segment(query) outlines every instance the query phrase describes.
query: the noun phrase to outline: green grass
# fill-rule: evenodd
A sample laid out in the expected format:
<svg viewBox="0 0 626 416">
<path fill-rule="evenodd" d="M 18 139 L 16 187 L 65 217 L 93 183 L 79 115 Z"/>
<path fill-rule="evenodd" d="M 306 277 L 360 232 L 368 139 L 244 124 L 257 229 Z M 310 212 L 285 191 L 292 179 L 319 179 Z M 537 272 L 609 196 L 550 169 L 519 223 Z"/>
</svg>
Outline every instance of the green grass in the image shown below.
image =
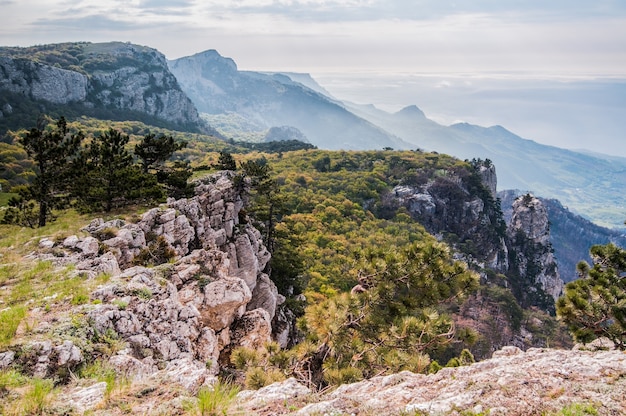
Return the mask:
<svg viewBox="0 0 626 416">
<path fill-rule="evenodd" d="M 106 382 L 105 397 L 108 400 L 113 392 L 118 386 L 117 375 L 114 369 L 103 362 L 99 360 L 97 360 L 81 368 L 78 374 L 80 378 L 92 379 L 101 382 Z"/>
<path fill-rule="evenodd" d="M 596 409 L 593 404 L 586 404 L 574 403 L 564 407 L 560 411 L 547 414 L 546 416 L 594 416 L 598 415 L 598 411 Z"/>
<path fill-rule="evenodd" d="M 26 309 L 22 306 L 16 306 L 3 310 L 0 314 L 0 347 L 10 343 L 15 335 L 19 325 L 26 315 Z"/>
<path fill-rule="evenodd" d="M 9 389 L 21 386 L 25 384 L 27 380 L 27 378 L 15 370 L 0 370 L 0 396 Z"/>
<path fill-rule="evenodd" d="M 187 403 L 187 410 L 194 414 L 205 416 L 210 416 L 227 415 L 230 407 L 233 403 L 239 390 L 238 386 L 219 381 L 209 387 L 202 387 L 198 392 L 196 401 Z"/>
<path fill-rule="evenodd" d="M 52 398 L 54 390 L 54 384 L 52 379 L 42 379 L 34 378 L 29 381 L 25 391 L 19 399 L 9 402 L 2 408 L 0 408 L 0 414 L 7 415 L 41 415 L 48 414 L 47 410 Z"/>
</svg>

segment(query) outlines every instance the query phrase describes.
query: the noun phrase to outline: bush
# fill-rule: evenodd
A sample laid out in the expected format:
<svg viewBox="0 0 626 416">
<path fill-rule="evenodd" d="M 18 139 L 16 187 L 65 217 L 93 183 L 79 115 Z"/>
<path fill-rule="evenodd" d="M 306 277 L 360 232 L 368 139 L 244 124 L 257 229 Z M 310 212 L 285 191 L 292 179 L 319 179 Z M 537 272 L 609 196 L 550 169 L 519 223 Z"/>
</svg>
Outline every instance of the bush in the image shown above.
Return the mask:
<svg viewBox="0 0 626 416">
<path fill-rule="evenodd" d="M 197 394 L 197 410 L 200 415 L 205 416 L 227 415 L 229 408 L 239 391 L 239 387 L 229 384 L 218 381 L 218 382 L 209 387 L 202 387 Z"/>
<path fill-rule="evenodd" d="M 590 251 L 594 264 L 592 268 L 585 262 L 578 263 L 578 271 L 581 278 L 566 284 L 565 293 L 557 302 L 556 307 L 558 315 L 568 326 L 577 341 L 586 343 L 603 336 L 611 340 L 618 349 L 626 350 L 626 280 L 624 276 L 626 272 L 626 251 L 611 243 L 603 246 L 599 245 L 593 246 Z"/>
<path fill-rule="evenodd" d="M 171 248 L 171 247 L 167 241 L 163 236 L 158 236 L 156 240 L 148 244 L 148 246 L 141 250 L 139 254 L 133 259 L 133 263 L 137 265 L 148 266 L 154 266 L 169 262 L 171 259 L 175 258 L 176 254 L 175 250 Z"/>
</svg>

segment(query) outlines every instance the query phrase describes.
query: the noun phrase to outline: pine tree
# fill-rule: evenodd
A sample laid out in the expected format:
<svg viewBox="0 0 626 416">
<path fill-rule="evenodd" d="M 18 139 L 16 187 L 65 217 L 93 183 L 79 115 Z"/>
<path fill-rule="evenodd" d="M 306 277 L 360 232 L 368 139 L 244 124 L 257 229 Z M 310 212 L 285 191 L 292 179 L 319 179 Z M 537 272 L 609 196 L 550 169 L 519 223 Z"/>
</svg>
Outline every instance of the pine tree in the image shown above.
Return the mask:
<svg viewBox="0 0 626 416">
<path fill-rule="evenodd" d="M 36 164 L 36 176 L 32 184 L 28 188 L 28 194 L 39 205 L 37 225 L 41 227 L 46 225 L 51 216 L 51 210 L 67 203 L 69 186 L 73 178 L 74 161 L 78 158 L 84 135 L 80 132 L 73 134 L 69 133 L 66 121 L 62 116 L 56 123 L 52 130 L 46 130 L 38 128 L 33 128 L 18 141 Z"/>
<path fill-rule="evenodd" d="M 166 161 L 177 151 L 185 148 L 187 144 L 184 142 L 177 142 L 172 136 L 162 135 L 157 137 L 153 134 L 148 134 L 143 137 L 141 142 L 134 146 L 134 154 L 141 159 L 142 168 L 144 173 L 148 173 L 150 169 L 154 169 L 159 170 Z"/>
<path fill-rule="evenodd" d="M 141 142 L 134 146 L 134 153 L 141 161 L 142 170 L 144 174 L 155 174 L 157 181 L 161 184 L 168 196 L 179 198 L 191 195 L 194 188 L 187 183 L 193 172 L 188 162 L 177 161 L 170 165 L 166 166 L 165 162 L 171 158 L 175 152 L 186 147 L 187 143 L 183 142 L 177 142 L 172 136 L 162 135 L 157 137 L 153 134 L 148 134 L 143 137 Z"/>
<path fill-rule="evenodd" d="M 245 178 L 250 179 L 250 188 L 251 196 L 248 207 L 249 211 L 255 219 L 264 225 L 264 243 L 269 251 L 273 253 L 275 240 L 274 234 L 276 225 L 279 221 L 282 214 L 283 201 L 278 184 L 271 176 L 272 168 L 263 157 L 256 160 L 251 160 L 241 163 L 241 181 Z"/>
<path fill-rule="evenodd" d="M 233 171 L 236 170 L 236 162 L 233 156 L 229 152 L 220 151 L 217 164 L 213 165 L 214 168 L 220 170 L 229 170 Z"/>
<path fill-rule="evenodd" d="M 163 196 L 154 175 L 146 174 L 139 166 L 134 164 L 133 156 L 126 148 L 130 137 L 111 128 L 99 136 L 94 138 L 88 147 L 81 165 L 83 170 L 83 175 L 81 179 L 77 179 L 74 189 L 74 193 L 82 202 L 85 208 L 93 210 L 103 210 L 108 212 L 115 206 L 123 206 L 137 201 L 158 199 Z"/>
<path fill-rule="evenodd" d="M 364 262 L 360 273 L 359 286 L 354 288 L 352 293 L 346 293 L 308 307 L 303 322 L 311 340 L 317 343 L 317 351 L 324 351 L 325 360 L 323 366 L 326 382 L 343 382 L 356 376 L 366 377 L 405 370 L 417 372 L 427 372 L 430 363 L 429 352 L 451 342 L 456 332 L 452 320 L 440 311 L 443 305 L 459 302 L 478 287 L 478 278 L 475 273 L 468 271 L 462 263 L 453 261 L 447 247 L 441 243 L 428 242 L 415 244 L 399 252 L 385 252 L 374 249 L 362 255 Z"/>
<path fill-rule="evenodd" d="M 558 315 L 568 326 L 576 340 L 586 343 L 600 337 L 606 337 L 612 341 L 618 349 L 626 350 L 626 250 L 616 246 L 611 243 L 606 245 L 596 245 L 591 248 L 590 253 L 593 260 L 593 267 L 583 261 L 579 263 L 577 267 L 580 278 L 567 284 L 564 295 L 558 299 L 556 306 Z"/>
</svg>

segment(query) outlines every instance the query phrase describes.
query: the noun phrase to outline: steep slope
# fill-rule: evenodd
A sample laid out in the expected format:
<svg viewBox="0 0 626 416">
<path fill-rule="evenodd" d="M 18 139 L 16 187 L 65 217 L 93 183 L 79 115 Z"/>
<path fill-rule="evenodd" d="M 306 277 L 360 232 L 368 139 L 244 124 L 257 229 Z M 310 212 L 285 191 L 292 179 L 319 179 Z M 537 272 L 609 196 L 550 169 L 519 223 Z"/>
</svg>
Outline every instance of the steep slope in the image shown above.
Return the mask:
<svg viewBox="0 0 626 416">
<path fill-rule="evenodd" d="M 296 127 L 316 146 L 328 149 L 380 149 L 387 147 L 406 149 L 411 146 L 367 121 L 353 114 L 327 97 L 282 74 L 267 74 L 239 70 L 232 59 L 222 57 L 217 51 L 210 50 L 188 57 L 182 58 L 169 62 L 170 68 L 177 78 L 182 88 L 194 102 L 201 112 L 213 114 L 235 113 L 267 128 L 286 125 Z"/>
<path fill-rule="evenodd" d="M 393 114 L 388 113 L 371 106 L 360 106 L 347 104 L 347 108 L 408 142 L 426 150 L 449 154 L 462 159 L 478 158 L 491 160 L 498 168 L 499 189 L 518 189 L 531 191 L 540 196 L 557 199 L 574 211 L 601 225 L 614 228 L 621 228 L 626 217 L 626 196 L 622 191 L 626 185 L 626 159 L 581 153 L 545 145 L 521 138 L 500 126 L 483 127 L 462 123 L 449 126 L 442 126 L 429 119 L 414 105 Z"/>
<path fill-rule="evenodd" d="M 68 117 L 86 115 L 107 119 L 138 120 L 187 131 L 210 132 L 209 128 L 202 122 L 194 105 L 179 87 L 176 79 L 169 70 L 164 55 L 152 48 L 120 42 L 100 43 L 79 42 L 36 46 L 25 48 L 0 47 L 0 89 L 2 93 L 0 100 L 0 121 L 2 129 L 28 127 L 35 125 L 40 112 Z"/>
<path fill-rule="evenodd" d="M 580 216 L 573 213 L 561 204 L 558 200 L 552 199 L 539 198 L 547 210 L 550 227 L 550 239 L 561 277 L 566 283 L 577 278 L 576 266 L 579 261 L 584 260 L 591 264 L 592 260 L 589 255 L 589 249 L 594 245 L 612 242 L 621 247 L 626 247 L 626 237 L 624 233 L 599 226 Z M 519 191 L 509 190 L 499 192 L 497 196 L 501 199 L 502 211 L 508 222 L 512 214 L 512 206 L 515 199 L 523 193 Z"/>
</svg>

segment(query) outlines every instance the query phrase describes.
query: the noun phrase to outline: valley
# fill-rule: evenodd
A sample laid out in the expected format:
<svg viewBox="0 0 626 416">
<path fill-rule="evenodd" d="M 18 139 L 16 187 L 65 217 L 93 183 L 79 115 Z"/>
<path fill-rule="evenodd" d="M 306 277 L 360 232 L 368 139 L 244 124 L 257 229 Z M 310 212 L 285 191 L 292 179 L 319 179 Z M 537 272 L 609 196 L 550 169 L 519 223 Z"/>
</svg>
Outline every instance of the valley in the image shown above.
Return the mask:
<svg viewBox="0 0 626 416">
<path fill-rule="evenodd" d="M 212 50 L 171 61 L 155 49 L 121 42 L 97 44 L 82 42 L 22 48 L 0 47 L 0 182 L 3 191 L 0 215 L 0 411 L 15 415 L 34 402 L 33 414 L 204 414 L 202 397 L 224 400 L 212 410 L 226 414 L 313 414 L 343 412 L 405 414 L 477 414 L 516 408 L 510 386 L 518 384 L 523 406 L 512 412 L 563 415 L 575 408 L 607 416 L 623 410 L 624 369 L 622 316 L 587 292 L 575 283 L 599 279 L 593 290 L 610 280 L 618 303 L 623 301 L 624 238 L 626 159 L 549 147 L 520 137 L 500 126 L 439 125 L 413 105 L 395 113 L 339 101 L 305 74 L 240 71 L 234 61 Z M 591 330 L 576 319 L 583 297 L 604 320 Z M 71 152 L 46 153 L 26 138 L 73 142 Z M 395 386 L 431 399 L 383 402 Z M 443 399 L 425 388 L 434 382 L 448 394 Z M 120 175 L 104 185 L 114 160 Z M 366 391 L 371 400 L 361 407 L 354 398 Z M 540 384 L 545 394 L 535 397 L 526 388 Z M 537 379 L 550 372 L 553 383 L 538 384 Z M 568 376 L 552 371 L 557 362 L 565 366 Z M 39 402 L 28 394 L 43 388 Z M 599 391 L 606 391 L 608 400 L 598 402 Z M 593 371 L 579 364 L 593 360 Z M 532 366 L 532 375 L 515 373 Z M 602 245 L 591 258 L 590 247 Z M 590 264 L 576 270 L 580 259 Z M 284 396 L 271 396 L 274 387 Z"/>
</svg>

